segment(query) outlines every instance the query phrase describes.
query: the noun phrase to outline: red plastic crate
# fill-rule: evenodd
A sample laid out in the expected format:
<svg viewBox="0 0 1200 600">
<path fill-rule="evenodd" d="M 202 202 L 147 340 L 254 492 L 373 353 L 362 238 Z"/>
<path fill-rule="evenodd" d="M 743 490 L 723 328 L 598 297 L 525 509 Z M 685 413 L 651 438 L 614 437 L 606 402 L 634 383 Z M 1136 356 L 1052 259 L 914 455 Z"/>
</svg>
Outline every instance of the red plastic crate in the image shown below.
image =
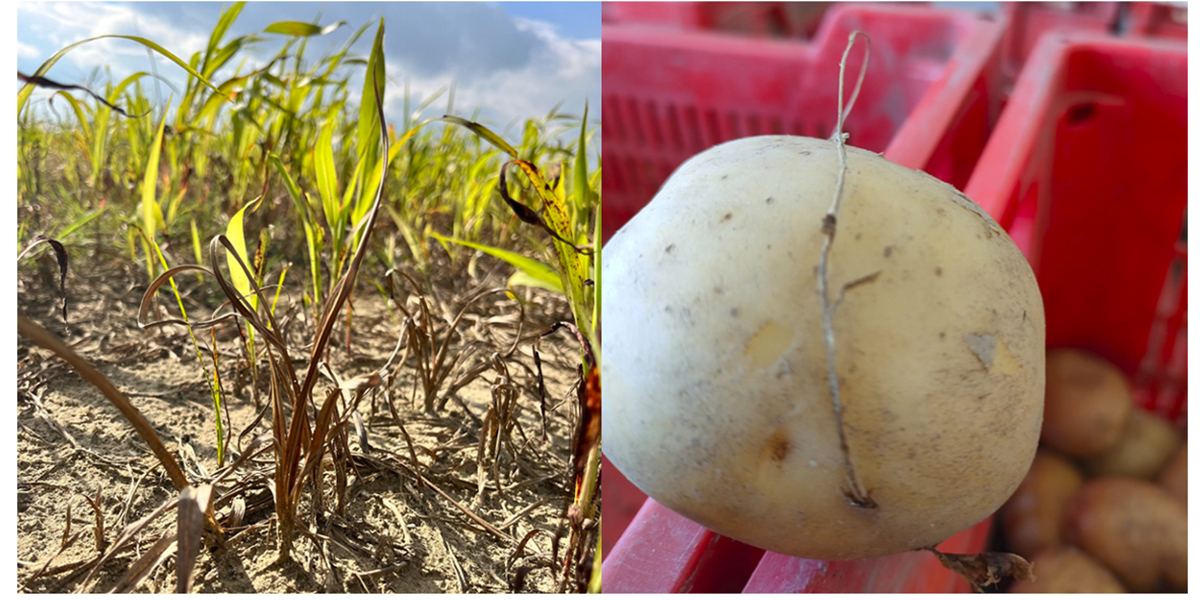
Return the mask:
<svg viewBox="0 0 1200 600">
<path fill-rule="evenodd" d="M 965 191 L 1005 227 L 1030 260 L 1040 284 L 1046 309 L 1048 346 L 1089 349 L 1114 363 L 1133 379 L 1139 405 L 1182 423 L 1186 410 L 1186 244 L 1180 241 L 1187 201 L 1187 49 L 1181 44 L 1151 40 L 1120 39 L 1057 33 L 1044 38 L 1022 73 L 1008 106 Z"/>
<path fill-rule="evenodd" d="M 1187 41 L 1187 4 L 1182 5 L 1157 2 L 1135 2 L 1130 4 L 1129 27 L 1129 35 L 1141 37 L 1154 37 Z"/>
<path fill-rule="evenodd" d="M 603 22 L 653 24 L 680 29 L 722 31 L 739 34 L 767 37 L 783 37 L 807 39 L 813 36 L 829 3 L 825 2 L 604 2 L 602 6 Z"/>
<path fill-rule="evenodd" d="M 670 173 L 686 159 L 714 145 L 740 137 L 776 133 L 828 138 L 835 122 L 838 65 L 850 31 L 862 30 L 871 37 L 871 58 L 859 101 L 846 124 L 853 145 L 877 151 L 906 166 L 923 169 L 955 185 L 964 185 L 998 114 L 1001 24 L 973 14 L 904 6 L 836 6 L 831 7 L 813 42 L 750 39 L 704 32 L 671 30 L 644 24 L 604 24 L 603 29 L 603 179 L 605 240 L 651 199 Z M 846 67 L 852 82 L 861 64 L 861 49 L 855 49 Z"/>
<path fill-rule="evenodd" d="M 1005 2 L 1002 7 L 1009 26 L 1004 38 L 1004 58 L 1006 70 L 1014 79 L 1043 34 L 1054 31 L 1093 33 L 1103 33 L 1111 31 L 1116 24 L 1119 16 L 1119 2 Z"/>
<path fill-rule="evenodd" d="M 1179 44 L 1051 35 L 1035 51 L 965 191 L 1002 223 L 1029 258 L 1038 277 L 1046 306 L 1048 347 L 1066 346 L 1091 350 L 1114 362 L 1134 380 L 1138 404 L 1183 424 L 1186 419 L 1186 244 L 1178 240 L 1185 218 L 1187 181 L 1186 49 Z M 649 501 L 616 544 L 604 565 L 605 591 L 883 592 L 888 591 L 965 591 L 965 585 L 922 552 L 862 561 L 826 562 L 774 555 L 716 535 Z M 939 548 L 949 552 L 979 551 L 987 541 L 990 519 L 955 536 Z M 753 560 L 758 564 L 747 580 L 745 564 Z"/>
</svg>

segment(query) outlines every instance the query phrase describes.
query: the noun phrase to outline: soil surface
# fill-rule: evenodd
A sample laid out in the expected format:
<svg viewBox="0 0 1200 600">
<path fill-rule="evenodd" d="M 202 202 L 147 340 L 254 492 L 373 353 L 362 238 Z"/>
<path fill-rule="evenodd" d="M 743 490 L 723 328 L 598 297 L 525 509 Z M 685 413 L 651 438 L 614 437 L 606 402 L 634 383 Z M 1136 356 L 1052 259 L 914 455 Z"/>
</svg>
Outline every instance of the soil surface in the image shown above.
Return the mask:
<svg viewBox="0 0 1200 600">
<path fill-rule="evenodd" d="M 475 292 L 503 286 L 512 268 L 483 256 L 471 268 L 434 265 L 427 283 L 438 345 L 450 339 L 446 363 L 461 354 L 434 400 L 434 410 L 427 412 L 417 356 L 402 349 L 384 373 L 383 382 L 357 400 L 360 429 L 349 417 L 343 430 L 351 458 L 326 456 L 318 507 L 310 485 L 302 492 L 291 558 L 280 561 L 280 536 L 269 482 L 276 450 L 271 445 L 216 485 L 214 514 L 225 526 L 223 548 L 207 533 L 194 572 L 194 591 L 250 593 L 369 592 L 556 592 L 568 538 L 566 511 L 572 487 L 571 440 L 578 414 L 578 344 L 565 329 L 537 340 L 547 395 L 539 395 L 533 350 L 537 336 L 571 315 L 560 295 L 518 287 L 519 300 L 494 292 L 471 304 L 451 336 L 449 322 Z M 100 562 L 126 528 L 179 496 L 162 466 L 127 421 L 99 391 L 52 353 L 18 336 L 18 589 L 30 592 L 108 591 L 119 585 L 141 557 L 153 560 L 155 543 L 176 530 L 177 511 L 165 510 L 111 556 Z M 149 421 L 193 484 L 210 483 L 220 471 L 214 405 L 193 340 L 181 325 L 139 330 L 136 314 L 148 280 L 145 272 L 121 266 L 118 257 L 79 259 L 87 250 L 72 249 L 72 269 L 67 279 L 69 322 L 63 323 L 52 254 L 19 264 L 18 301 L 21 312 L 70 344 L 114 383 Z M 236 325 L 227 323 L 196 333 L 207 365 L 215 331 L 223 396 L 228 468 L 258 435 L 271 433 L 269 365 L 258 340 L 257 387 Z M 404 314 L 363 273 L 353 299 L 349 351 L 345 311 L 337 324 L 327 361 L 341 381 L 380 371 L 387 363 L 401 336 Z M 303 378 L 315 326 L 299 299 L 283 294 L 277 307 L 297 374 Z M 507 371 L 517 402 L 497 454 L 492 436 L 479 464 L 481 438 L 501 368 Z M 222 304 L 214 281 L 179 277 L 190 318 L 206 318 Z M 143 592 L 173 592 L 177 581 L 174 546 L 134 589 Z M 397 297 L 414 317 L 421 312 L 412 282 L 396 278 Z M 159 318 L 178 315 L 178 306 L 166 287 L 158 294 Z M 335 386 L 327 375 L 316 386 L 318 403 Z"/>
</svg>

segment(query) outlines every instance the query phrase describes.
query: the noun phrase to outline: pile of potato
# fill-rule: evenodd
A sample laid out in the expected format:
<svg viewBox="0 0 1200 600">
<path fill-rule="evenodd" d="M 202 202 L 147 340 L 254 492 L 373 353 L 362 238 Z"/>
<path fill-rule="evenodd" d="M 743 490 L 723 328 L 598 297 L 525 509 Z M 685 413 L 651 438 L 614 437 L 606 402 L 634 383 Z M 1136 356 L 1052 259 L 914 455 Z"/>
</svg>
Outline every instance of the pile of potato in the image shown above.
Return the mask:
<svg viewBox="0 0 1200 600">
<path fill-rule="evenodd" d="M 1164 418 L 1134 407 L 1128 382 L 1118 368 L 1095 356 L 1074 350 L 1064 349 L 1047 352 L 1045 412 L 1040 447 L 1028 475 L 999 513 L 1009 550 L 1031 560 L 1036 580 L 1016 582 L 1012 593 L 1186 592 L 1187 585 L 1187 454 L 1184 434 Z"/>
</svg>

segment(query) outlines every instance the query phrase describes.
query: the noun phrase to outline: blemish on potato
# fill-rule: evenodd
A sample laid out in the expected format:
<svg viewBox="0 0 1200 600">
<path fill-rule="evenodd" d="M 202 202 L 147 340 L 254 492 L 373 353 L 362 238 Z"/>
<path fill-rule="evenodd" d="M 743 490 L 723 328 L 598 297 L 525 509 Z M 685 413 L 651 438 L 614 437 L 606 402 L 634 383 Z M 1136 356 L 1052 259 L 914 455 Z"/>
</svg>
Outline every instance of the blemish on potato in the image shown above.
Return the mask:
<svg viewBox="0 0 1200 600">
<path fill-rule="evenodd" d="M 732 213 L 726 213 L 722 219 L 722 221 L 727 221 L 731 220 L 733 216 Z"/>
<path fill-rule="evenodd" d="M 993 335 L 985 334 L 966 334 L 964 338 L 968 346 L 990 373 L 994 373 L 1011 375 L 1019 373 L 1022 368 L 1020 364 L 1004 342 Z"/>
<path fill-rule="evenodd" d="M 994 335 L 969 333 L 964 335 L 964 339 L 968 347 L 977 357 L 986 369 L 990 370 L 992 365 L 996 344 L 996 338 Z"/>
<path fill-rule="evenodd" d="M 731 309 L 730 314 L 733 317 L 738 317 L 740 313 L 740 308 L 736 308 Z"/>
<path fill-rule="evenodd" d="M 1021 372 L 1022 368 L 1019 362 L 1007 347 L 1003 340 L 997 338 L 995 351 L 990 372 L 1002 374 L 1011 375 Z"/>
<path fill-rule="evenodd" d="M 935 274 L 939 277 L 943 275 L 943 270 L 940 266 L 935 268 Z"/>
<path fill-rule="evenodd" d="M 763 368 L 774 363 L 791 344 L 794 333 L 791 329 L 772 320 L 769 320 L 747 341 L 744 354 L 750 359 L 750 367 L 756 369 Z"/>
<path fill-rule="evenodd" d="M 777 429 L 768 440 L 765 450 L 765 455 L 771 462 L 778 463 L 782 463 L 790 452 L 791 448 L 791 444 L 787 434 L 783 429 Z"/>
<path fill-rule="evenodd" d="M 765 203 L 768 204 L 772 204 L 774 201 L 773 197 L 768 197 L 765 199 Z"/>
<path fill-rule="evenodd" d="M 665 252 L 667 253 L 671 253 L 675 247 L 675 244 L 670 244 L 665 248 Z"/>
<path fill-rule="evenodd" d="M 893 251 L 893 246 L 886 246 L 883 251 L 883 255 L 885 258 L 890 257 Z"/>
</svg>

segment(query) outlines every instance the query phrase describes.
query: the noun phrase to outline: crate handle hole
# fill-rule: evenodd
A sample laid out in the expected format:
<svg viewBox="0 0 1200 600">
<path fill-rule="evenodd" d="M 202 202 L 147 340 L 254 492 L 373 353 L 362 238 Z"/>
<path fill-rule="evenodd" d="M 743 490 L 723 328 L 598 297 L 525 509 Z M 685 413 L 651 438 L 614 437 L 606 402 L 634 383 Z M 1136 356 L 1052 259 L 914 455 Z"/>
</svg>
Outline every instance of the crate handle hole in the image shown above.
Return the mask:
<svg viewBox="0 0 1200 600">
<path fill-rule="evenodd" d="M 1071 107 L 1068 111 L 1067 116 L 1067 120 L 1070 125 L 1077 126 L 1081 126 L 1087 124 L 1094 118 L 1096 110 L 1096 103 L 1089 102 Z"/>
</svg>

